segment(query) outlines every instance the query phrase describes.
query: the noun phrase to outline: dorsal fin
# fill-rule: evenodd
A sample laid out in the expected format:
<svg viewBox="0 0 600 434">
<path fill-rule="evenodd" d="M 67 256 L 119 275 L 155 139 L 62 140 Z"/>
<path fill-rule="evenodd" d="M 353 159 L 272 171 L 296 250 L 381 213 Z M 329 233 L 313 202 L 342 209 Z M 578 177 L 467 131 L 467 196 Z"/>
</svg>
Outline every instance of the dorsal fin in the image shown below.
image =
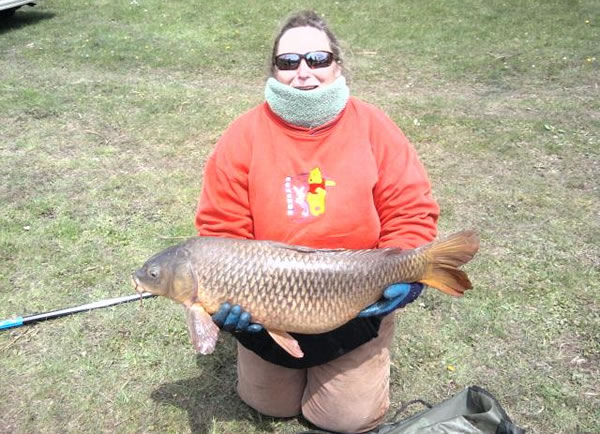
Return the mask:
<svg viewBox="0 0 600 434">
<path fill-rule="evenodd" d="M 357 250 L 340 248 L 313 248 L 305 246 L 293 245 L 277 242 L 267 241 L 267 243 L 274 248 L 290 250 L 298 253 L 315 254 L 335 254 L 348 256 L 377 255 L 385 256 L 398 254 L 402 253 L 402 249 L 396 248 L 370 249 L 355 249 Z"/>
<path fill-rule="evenodd" d="M 308 246 L 292 245 L 278 242 L 270 241 L 265 242 L 275 248 L 290 250 L 301 253 L 314 253 L 318 252 L 327 253 L 340 253 L 346 251 L 346 249 L 339 248 L 337 249 L 323 249 L 307 247 Z"/>
</svg>

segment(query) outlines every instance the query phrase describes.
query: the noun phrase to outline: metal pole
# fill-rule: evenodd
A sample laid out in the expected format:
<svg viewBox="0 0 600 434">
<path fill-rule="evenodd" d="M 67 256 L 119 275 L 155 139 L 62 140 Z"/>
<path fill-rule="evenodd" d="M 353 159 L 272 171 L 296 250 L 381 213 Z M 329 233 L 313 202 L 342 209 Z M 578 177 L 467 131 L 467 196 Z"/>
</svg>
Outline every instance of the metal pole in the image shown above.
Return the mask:
<svg viewBox="0 0 600 434">
<path fill-rule="evenodd" d="M 0 321 L 0 330 L 13 328 L 32 323 L 61 317 L 76 313 L 88 311 L 95 309 L 107 307 L 129 302 L 144 298 L 153 297 L 156 295 L 146 292 L 140 294 L 125 296 L 104 300 L 94 302 L 78 306 L 51 311 L 44 313 L 36 314 L 23 317 L 21 316 L 13 319 L 9 319 Z"/>
</svg>

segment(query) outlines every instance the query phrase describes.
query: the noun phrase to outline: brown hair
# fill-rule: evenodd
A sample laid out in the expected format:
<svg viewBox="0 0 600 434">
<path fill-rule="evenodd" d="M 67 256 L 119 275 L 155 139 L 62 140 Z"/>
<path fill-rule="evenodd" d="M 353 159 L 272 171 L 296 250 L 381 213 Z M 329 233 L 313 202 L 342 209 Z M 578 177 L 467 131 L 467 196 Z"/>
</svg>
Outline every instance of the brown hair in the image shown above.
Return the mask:
<svg viewBox="0 0 600 434">
<path fill-rule="evenodd" d="M 275 70 L 274 60 L 277 54 L 280 39 L 287 30 L 298 27 L 312 27 L 325 32 L 329 40 L 332 53 L 334 57 L 334 61 L 340 65 L 343 71 L 343 60 L 340 45 L 336 37 L 325 20 L 314 11 L 312 10 L 305 10 L 293 13 L 287 17 L 280 29 L 274 41 L 270 64 L 270 74 L 274 76 Z"/>
</svg>

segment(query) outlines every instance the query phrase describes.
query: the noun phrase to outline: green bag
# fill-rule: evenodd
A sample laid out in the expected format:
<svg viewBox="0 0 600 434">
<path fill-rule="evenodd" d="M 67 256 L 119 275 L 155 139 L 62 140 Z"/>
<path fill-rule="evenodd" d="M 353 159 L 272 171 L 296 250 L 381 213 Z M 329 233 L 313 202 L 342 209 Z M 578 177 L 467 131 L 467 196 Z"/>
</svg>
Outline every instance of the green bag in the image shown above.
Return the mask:
<svg viewBox="0 0 600 434">
<path fill-rule="evenodd" d="M 472 386 L 466 388 L 458 394 L 441 403 L 401 421 L 385 423 L 372 432 L 378 434 L 448 434 L 452 433 L 471 434 L 524 434 L 524 430 L 514 425 L 506 413 L 495 398 L 487 391 L 477 386 Z M 423 401 L 418 400 L 413 402 L 420 402 L 426 405 Z"/>
<path fill-rule="evenodd" d="M 437 405 L 433 406 L 421 400 L 415 400 L 408 403 L 397 411 L 391 422 L 386 422 L 375 429 L 363 434 L 524 434 L 525 430 L 514 425 L 506 413 L 495 398 L 487 391 L 477 386 L 471 386 L 464 389 L 458 394 Z M 404 411 L 409 406 L 418 402 L 429 408 L 403 420 L 395 421 L 396 417 Z M 330 431 L 315 430 L 303 431 L 296 434 L 330 434 Z"/>
</svg>

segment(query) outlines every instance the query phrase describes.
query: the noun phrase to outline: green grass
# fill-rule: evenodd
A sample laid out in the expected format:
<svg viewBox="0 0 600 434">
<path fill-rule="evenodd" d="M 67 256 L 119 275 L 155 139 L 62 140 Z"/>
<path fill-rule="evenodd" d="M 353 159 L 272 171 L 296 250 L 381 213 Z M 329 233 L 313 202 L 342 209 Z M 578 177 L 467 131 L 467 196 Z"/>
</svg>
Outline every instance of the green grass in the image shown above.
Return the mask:
<svg viewBox="0 0 600 434">
<path fill-rule="evenodd" d="M 154 252 L 194 233 L 193 218 L 205 160 L 222 131 L 238 115 L 262 100 L 267 58 L 279 20 L 291 10 L 314 6 L 327 17 L 343 42 L 353 94 L 383 108 L 411 138 L 427 168 L 442 209 L 440 232 L 476 227 L 482 235 L 482 251 L 468 269 L 476 288 L 460 301 L 430 290 L 399 316 L 391 379 L 393 406 L 417 397 L 436 403 L 474 383 L 493 392 L 516 423 L 534 433 L 600 432 L 600 191 L 600 81 L 600 6 L 595 0 L 420 2 L 416 1 L 256 2 L 245 4 L 232 1 L 181 2 L 133 1 L 72 2 L 53 0 L 20 10 L 0 27 L 0 318 L 49 310 L 131 293 L 128 275 Z M 156 299 L 78 315 L 17 330 L 0 332 L 0 432 L 107 432 L 290 433 L 307 428 L 302 420 L 276 420 L 259 415 L 236 399 L 234 341 L 226 335 L 213 356 L 195 357 L 188 340 L 180 306 Z"/>
</svg>

